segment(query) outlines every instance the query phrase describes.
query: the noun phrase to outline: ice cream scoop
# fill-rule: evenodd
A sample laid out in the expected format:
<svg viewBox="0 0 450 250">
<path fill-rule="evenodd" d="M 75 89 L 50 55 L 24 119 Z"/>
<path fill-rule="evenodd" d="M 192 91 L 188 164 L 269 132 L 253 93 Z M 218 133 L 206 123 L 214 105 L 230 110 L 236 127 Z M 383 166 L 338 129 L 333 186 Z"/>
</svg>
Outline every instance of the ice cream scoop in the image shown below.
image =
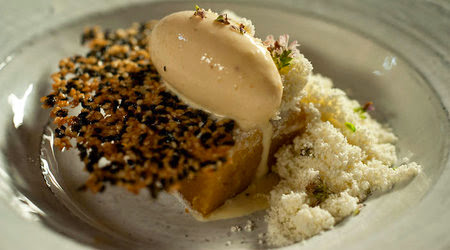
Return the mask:
<svg viewBox="0 0 450 250">
<path fill-rule="evenodd" d="M 235 119 L 242 128 L 252 128 L 268 122 L 276 113 L 280 106 L 282 95 L 282 83 L 280 75 L 269 53 L 260 40 L 245 32 L 241 25 L 233 20 L 219 21 L 225 17 L 209 11 L 203 11 L 201 15 L 194 15 L 195 11 L 180 11 L 164 17 L 153 29 L 150 41 L 150 52 L 153 63 L 169 87 L 188 103 L 217 115 Z"/>
</svg>

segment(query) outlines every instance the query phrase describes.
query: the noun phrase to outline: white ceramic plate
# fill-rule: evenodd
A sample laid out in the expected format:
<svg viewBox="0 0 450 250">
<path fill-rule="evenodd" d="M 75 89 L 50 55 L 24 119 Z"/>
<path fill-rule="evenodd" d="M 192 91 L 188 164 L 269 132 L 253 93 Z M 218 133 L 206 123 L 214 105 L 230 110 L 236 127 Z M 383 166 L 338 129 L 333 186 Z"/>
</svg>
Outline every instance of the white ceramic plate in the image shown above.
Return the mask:
<svg viewBox="0 0 450 250">
<path fill-rule="evenodd" d="M 137 197 L 117 188 L 111 188 L 101 195 L 93 195 L 74 191 L 78 183 L 83 182 L 84 174 L 77 162 L 75 152 L 56 154 L 55 162 L 47 144 L 43 146 L 47 164 L 45 181 L 41 172 L 41 137 L 48 120 L 48 113 L 40 108 L 39 98 L 48 92 L 50 85 L 50 73 L 54 71 L 60 58 L 84 51 L 79 44 L 79 36 L 84 26 L 98 24 L 110 28 L 127 27 L 131 22 L 159 18 L 171 12 L 192 8 L 193 2 L 89 1 L 41 1 L 12 1 L 1 4 L 0 16 L 0 107 L 2 114 L 0 121 L 0 249 L 70 249 L 99 248 L 112 249 L 137 248 L 199 249 L 260 248 L 265 246 L 258 243 L 258 234 L 265 231 L 263 212 L 242 218 L 216 222 L 200 223 L 185 214 L 180 204 L 172 196 L 164 195 L 156 202 L 152 202 L 144 191 Z M 391 125 L 400 139 L 398 144 L 400 156 L 409 156 L 424 166 L 424 172 L 408 184 L 396 187 L 392 192 L 369 199 L 360 215 L 348 219 L 331 230 L 291 247 L 309 249 L 400 249 L 406 247 L 410 249 L 450 249 L 448 234 L 450 227 L 450 208 L 449 121 L 450 96 L 449 49 L 450 6 L 448 2 L 430 1 L 417 2 L 401 1 L 313 1 L 283 1 L 272 1 L 221 1 L 199 2 L 202 7 L 217 10 L 230 9 L 253 20 L 259 36 L 287 33 L 302 44 L 301 51 L 312 61 L 316 72 L 331 77 L 339 87 L 348 91 L 352 97 L 364 102 L 370 100 L 377 104 L 376 118 Z M 255 221 L 256 227 L 252 232 L 230 233 L 230 226 L 244 225 L 248 219 Z"/>
</svg>

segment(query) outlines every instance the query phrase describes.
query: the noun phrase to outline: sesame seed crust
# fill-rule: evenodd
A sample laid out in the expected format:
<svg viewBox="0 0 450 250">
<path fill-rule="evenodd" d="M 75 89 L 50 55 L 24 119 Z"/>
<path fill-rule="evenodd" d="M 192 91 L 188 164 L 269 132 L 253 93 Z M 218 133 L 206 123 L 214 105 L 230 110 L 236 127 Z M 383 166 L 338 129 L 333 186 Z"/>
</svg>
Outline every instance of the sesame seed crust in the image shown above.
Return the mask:
<svg viewBox="0 0 450 250">
<path fill-rule="evenodd" d="M 233 136 L 235 125 L 234 120 L 224 119 L 218 120 L 203 111 L 192 108 L 168 91 L 160 81 L 160 76 L 151 63 L 148 41 L 154 21 L 141 24 L 134 23 L 129 29 L 119 29 L 115 31 L 103 30 L 99 27 L 85 28 L 80 41 L 90 49 L 86 56 L 76 55 L 59 61 L 59 71 L 51 75 L 53 81 L 52 92 L 41 99 L 44 108 L 52 109 L 50 114 L 56 127 L 54 143 L 60 149 L 73 147 L 71 140 L 75 142 L 80 157 L 90 175 L 85 185 L 79 188 L 83 190 L 88 189 L 94 192 L 103 192 L 106 183 L 122 186 L 135 193 L 146 186 L 155 198 L 160 191 L 177 189 L 179 181 L 190 178 L 199 171 L 212 171 L 229 161 L 230 150 L 235 143 Z M 78 105 L 82 111 L 76 115 L 70 114 Z M 98 164 L 102 159 L 106 164 Z"/>
</svg>

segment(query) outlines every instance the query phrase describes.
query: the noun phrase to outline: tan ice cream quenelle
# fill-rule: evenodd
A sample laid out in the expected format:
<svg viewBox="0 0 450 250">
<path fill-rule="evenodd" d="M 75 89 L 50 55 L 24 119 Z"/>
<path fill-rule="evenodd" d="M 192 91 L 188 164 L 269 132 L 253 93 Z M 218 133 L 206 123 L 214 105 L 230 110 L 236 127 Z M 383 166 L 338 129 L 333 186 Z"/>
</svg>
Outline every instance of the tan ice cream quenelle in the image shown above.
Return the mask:
<svg viewBox="0 0 450 250">
<path fill-rule="evenodd" d="M 162 77 L 168 84 L 171 89 L 184 99 L 194 105 L 219 116 L 223 116 L 235 119 L 242 128 L 260 127 L 274 117 L 280 105 L 282 96 L 282 83 L 280 75 L 268 51 L 263 45 L 261 41 L 246 33 L 239 31 L 239 24 L 226 24 L 216 21 L 218 14 L 207 11 L 202 12 L 203 17 L 194 15 L 194 11 L 183 11 L 166 16 L 154 27 L 151 37 L 151 56 L 153 63 Z"/>
</svg>

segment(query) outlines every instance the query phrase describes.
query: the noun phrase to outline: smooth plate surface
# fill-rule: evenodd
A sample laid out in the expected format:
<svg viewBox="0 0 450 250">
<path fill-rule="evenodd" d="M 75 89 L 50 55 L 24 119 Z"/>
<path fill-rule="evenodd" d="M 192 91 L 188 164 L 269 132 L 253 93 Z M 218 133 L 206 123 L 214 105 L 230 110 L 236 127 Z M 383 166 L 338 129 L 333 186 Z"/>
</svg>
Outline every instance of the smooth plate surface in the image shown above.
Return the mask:
<svg viewBox="0 0 450 250">
<path fill-rule="evenodd" d="M 41 137 L 48 120 L 48 113 L 40 108 L 39 97 L 47 93 L 50 86 L 49 74 L 55 70 L 60 58 L 84 51 L 79 44 L 79 36 L 84 26 L 96 24 L 110 28 L 126 27 L 133 22 L 159 18 L 174 11 L 192 8 L 192 2 L 88 1 L 65 2 L 55 1 L 17 1 L 4 4 L 0 10 L 0 99 L 2 114 L 0 121 L 0 221 L 5 226 L 0 227 L 0 249 L 41 249 L 126 248 L 211 249 L 260 248 L 265 246 L 258 243 L 258 234 L 265 230 L 263 213 L 241 218 L 219 222 L 199 223 L 184 213 L 183 208 L 173 197 L 166 195 L 156 202 L 150 201 L 147 192 L 135 197 L 120 189 L 111 189 L 99 197 L 74 191 L 84 177 L 73 151 L 53 156 L 49 146 L 44 144 L 46 180 L 42 177 L 40 155 Z M 400 157 L 407 156 L 423 165 L 424 172 L 411 182 L 397 187 L 392 192 L 370 198 L 360 215 L 346 220 L 331 230 L 289 248 L 314 249 L 398 249 L 449 248 L 450 212 L 449 186 L 450 174 L 449 155 L 450 131 L 448 115 L 450 104 L 449 42 L 450 6 L 444 1 L 426 1 L 413 4 L 363 1 L 313 1 L 287 1 L 282 3 L 254 1 L 240 2 L 211 1 L 199 3 L 203 7 L 217 10 L 230 9 L 253 20 L 259 36 L 287 33 L 302 44 L 301 51 L 312 61 L 316 72 L 332 78 L 336 85 L 361 102 L 374 101 L 377 107 L 376 118 L 392 127 L 400 139 L 398 143 Z M 257 224 L 253 232 L 230 233 L 230 226 L 244 225 L 249 218 Z"/>
</svg>

